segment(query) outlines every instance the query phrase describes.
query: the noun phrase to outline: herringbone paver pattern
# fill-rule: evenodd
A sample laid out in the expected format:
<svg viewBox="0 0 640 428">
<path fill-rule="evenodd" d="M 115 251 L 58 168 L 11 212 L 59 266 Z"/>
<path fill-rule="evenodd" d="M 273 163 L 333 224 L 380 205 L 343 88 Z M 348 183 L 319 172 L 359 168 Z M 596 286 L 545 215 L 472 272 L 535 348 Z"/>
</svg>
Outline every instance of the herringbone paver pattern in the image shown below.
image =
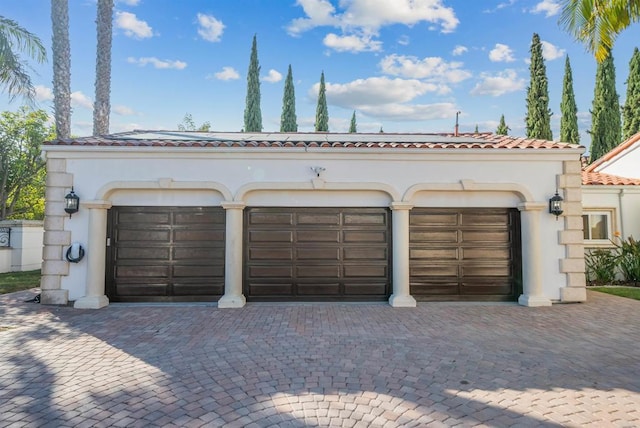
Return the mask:
<svg viewBox="0 0 640 428">
<path fill-rule="evenodd" d="M 342 426 L 346 427 L 553 426 L 640 427 L 640 302 L 590 292 L 588 303 L 528 309 L 512 304 L 469 304 L 429 303 L 407 310 L 380 304 L 250 304 L 239 310 L 219 310 L 215 306 L 181 305 L 153 306 L 115 305 L 96 311 L 23 303 L 33 292 L 0 296 L 0 427 L 145 427 L 149 426 L 210 427 L 270 427 Z"/>
</svg>

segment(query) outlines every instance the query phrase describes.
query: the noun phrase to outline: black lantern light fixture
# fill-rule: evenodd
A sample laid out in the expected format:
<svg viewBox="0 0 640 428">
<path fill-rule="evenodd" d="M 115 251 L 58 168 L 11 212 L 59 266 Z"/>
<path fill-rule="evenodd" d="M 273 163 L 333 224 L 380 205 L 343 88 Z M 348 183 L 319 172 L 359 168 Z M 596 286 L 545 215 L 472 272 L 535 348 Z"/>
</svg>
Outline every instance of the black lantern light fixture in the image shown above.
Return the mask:
<svg viewBox="0 0 640 428">
<path fill-rule="evenodd" d="M 563 211 L 562 205 L 563 199 L 559 194 L 557 190 L 556 190 L 555 194 L 549 201 L 549 212 L 554 215 L 556 216 L 556 221 L 560 215 L 564 212 Z"/>
<path fill-rule="evenodd" d="M 78 212 L 79 208 L 79 204 L 80 198 L 75 194 L 73 186 L 71 190 L 65 197 L 65 213 L 66 211 L 71 219 L 72 214 Z"/>
</svg>

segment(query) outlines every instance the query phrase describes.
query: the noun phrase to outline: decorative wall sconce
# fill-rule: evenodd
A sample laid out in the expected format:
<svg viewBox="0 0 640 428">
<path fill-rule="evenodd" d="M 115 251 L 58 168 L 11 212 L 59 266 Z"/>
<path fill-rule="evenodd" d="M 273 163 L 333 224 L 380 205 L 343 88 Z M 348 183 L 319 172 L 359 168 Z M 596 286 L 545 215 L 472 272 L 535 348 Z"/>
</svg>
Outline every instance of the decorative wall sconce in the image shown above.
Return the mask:
<svg viewBox="0 0 640 428">
<path fill-rule="evenodd" d="M 549 201 L 549 213 L 550 213 L 556 216 L 556 221 L 563 212 L 563 209 L 562 205 L 563 199 L 559 194 L 557 190 L 556 190 L 555 194 Z"/>
<path fill-rule="evenodd" d="M 64 210 L 68 213 L 70 218 L 74 213 L 78 212 L 79 208 L 79 204 L 80 198 L 75 194 L 73 186 L 71 190 L 65 197 L 65 206 Z"/>
<path fill-rule="evenodd" d="M 315 173 L 317 177 L 320 177 L 321 173 L 325 171 L 326 169 L 326 168 L 318 166 L 314 167 L 311 167 L 311 170 Z"/>
</svg>

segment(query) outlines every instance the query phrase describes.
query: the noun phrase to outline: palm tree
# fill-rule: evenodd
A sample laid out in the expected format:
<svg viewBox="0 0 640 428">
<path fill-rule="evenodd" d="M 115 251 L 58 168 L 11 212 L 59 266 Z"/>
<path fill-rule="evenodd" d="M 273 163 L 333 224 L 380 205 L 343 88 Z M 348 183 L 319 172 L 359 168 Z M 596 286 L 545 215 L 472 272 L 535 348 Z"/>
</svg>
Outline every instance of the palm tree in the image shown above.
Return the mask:
<svg viewBox="0 0 640 428">
<path fill-rule="evenodd" d="M 57 139 L 65 139 L 70 137 L 70 118 L 71 108 L 70 104 L 71 100 L 70 93 L 70 53 L 69 30 L 68 0 L 51 0 L 52 38 L 54 111 Z"/>
<path fill-rule="evenodd" d="M 0 84 L 4 86 L 11 100 L 12 100 L 18 95 L 23 95 L 27 100 L 32 101 L 35 96 L 35 91 L 29 75 L 27 71 L 28 65 L 22 61 L 18 53 L 14 50 L 27 52 L 28 56 L 40 63 L 46 62 L 46 51 L 39 38 L 22 27 L 13 20 L 0 16 Z"/>
<path fill-rule="evenodd" d="M 110 95 L 111 71 L 112 18 L 114 4 L 114 0 L 98 0 L 97 9 L 97 42 L 96 65 L 95 98 L 93 116 L 93 135 L 103 135 L 109 133 Z"/>
<path fill-rule="evenodd" d="M 599 63 L 604 60 L 612 49 L 617 36 L 632 23 L 640 21 L 640 0 L 562 0 L 562 12 L 560 20 L 561 25 L 579 41 L 585 44 L 588 50 L 594 54 Z"/>
</svg>

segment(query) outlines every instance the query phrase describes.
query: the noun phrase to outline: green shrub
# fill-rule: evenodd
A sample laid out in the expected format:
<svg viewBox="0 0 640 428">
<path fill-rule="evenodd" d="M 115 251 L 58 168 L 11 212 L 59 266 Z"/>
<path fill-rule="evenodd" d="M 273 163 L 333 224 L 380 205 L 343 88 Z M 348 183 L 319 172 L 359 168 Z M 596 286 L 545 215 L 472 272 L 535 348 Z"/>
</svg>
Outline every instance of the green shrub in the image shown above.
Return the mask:
<svg viewBox="0 0 640 428">
<path fill-rule="evenodd" d="M 585 255 L 585 257 L 587 280 L 592 284 L 610 284 L 614 281 L 616 269 L 618 262 L 618 256 L 617 252 L 607 249 L 595 249 Z"/>
<path fill-rule="evenodd" d="M 621 241 L 621 243 L 617 245 L 617 262 L 624 279 L 627 282 L 633 282 L 636 286 L 640 281 L 640 242 L 633 239 L 633 237 L 629 237 L 626 241 Z"/>
</svg>

